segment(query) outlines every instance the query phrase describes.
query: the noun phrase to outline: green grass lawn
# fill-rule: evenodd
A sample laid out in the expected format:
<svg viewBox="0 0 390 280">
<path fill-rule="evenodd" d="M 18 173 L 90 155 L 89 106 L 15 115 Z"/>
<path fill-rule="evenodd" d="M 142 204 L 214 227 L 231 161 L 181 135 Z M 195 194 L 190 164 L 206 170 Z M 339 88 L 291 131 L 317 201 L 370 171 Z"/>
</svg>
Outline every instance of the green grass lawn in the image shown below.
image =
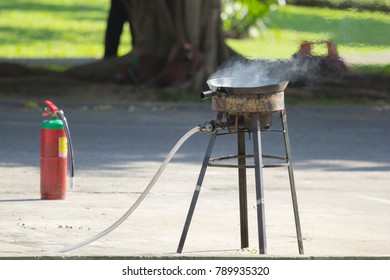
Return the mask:
<svg viewBox="0 0 390 280">
<path fill-rule="evenodd" d="M 379 52 L 390 52 L 390 15 L 378 12 L 361 12 L 350 10 L 336 10 L 320 8 L 313 8 L 292 6 L 288 6 L 278 12 L 272 14 L 270 23 L 275 27 L 269 29 L 260 38 L 256 39 L 241 40 L 229 39 L 228 42 L 234 49 L 239 51 L 249 57 L 272 58 L 286 58 L 291 56 L 297 49 L 300 43 L 305 40 L 310 41 L 332 40 L 337 43 L 339 51 L 342 55 L 352 55 L 367 54 Z M 318 48 L 319 53 L 324 52 L 324 49 Z"/>
<path fill-rule="evenodd" d="M 377 5 L 383 5 L 390 6 L 390 0 L 324 0 L 321 2 L 327 2 L 332 3 L 336 5 L 339 5 L 344 3 L 355 4 Z M 311 0 L 302 0 L 299 2 L 304 3 L 309 3 L 313 1 Z M 287 0 L 287 3 L 291 2 Z"/>
<path fill-rule="evenodd" d="M 98 58 L 102 56 L 105 26 L 110 0 L 0 0 L 0 58 L 67 58 L 90 57 Z M 296 51 L 300 43 L 304 40 L 334 40 L 338 45 L 341 54 L 367 54 L 375 52 L 390 52 L 390 16 L 379 12 L 362 12 L 288 6 L 272 14 L 268 25 L 273 27 L 256 39 L 227 39 L 228 44 L 234 49 L 248 57 L 265 58 L 288 58 Z M 130 35 L 126 28 L 120 48 L 121 55 L 130 51 Z"/>
<path fill-rule="evenodd" d="M 103 46 L 105 27 L 109 6 L 110 0 L 0 0 L 0 57 L 7 58 L 36 58 L 49 57 L 54 58 L 101 57 L 103 53 Z M 130 50 L 130 39 L 128 27 L 123 33 L 122 43 L 120 49 L 122 55 Z"/>
</svg>

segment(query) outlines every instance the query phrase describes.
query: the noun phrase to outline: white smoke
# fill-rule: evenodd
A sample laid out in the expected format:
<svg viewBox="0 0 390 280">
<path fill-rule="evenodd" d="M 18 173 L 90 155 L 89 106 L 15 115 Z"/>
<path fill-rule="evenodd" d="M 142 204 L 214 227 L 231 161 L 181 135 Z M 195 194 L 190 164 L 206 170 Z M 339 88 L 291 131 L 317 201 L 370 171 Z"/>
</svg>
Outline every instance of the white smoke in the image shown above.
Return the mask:
<svg viewBox="0 0 390 280">
<path fill-rule="evenodd" d="M 275 81 L 288 81 L 293 82 L 304 81 L 304 83 L 314 83 L 319 80 L 320 68 L 320 61 L 315 59 L 299 59 L 299 58 L 287 60 L 278 60 L 274 61 L 266 60 L 251 60 L 236 56 L 232 58 L 219 67 L 217 71 L 208 78 L 210 79 L 225 78 L 250 81 L 252 85 L 256 84 L 261 85 L 269 84 Z"/>
</svg>

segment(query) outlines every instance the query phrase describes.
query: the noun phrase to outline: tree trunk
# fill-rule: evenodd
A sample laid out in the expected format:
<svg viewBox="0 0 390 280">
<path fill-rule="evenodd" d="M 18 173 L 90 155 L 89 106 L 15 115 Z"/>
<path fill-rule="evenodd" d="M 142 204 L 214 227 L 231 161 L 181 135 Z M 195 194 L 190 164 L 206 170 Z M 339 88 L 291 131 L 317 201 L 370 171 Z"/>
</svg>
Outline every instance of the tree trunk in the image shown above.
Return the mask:
<svg viewBox="0 0 390 280">
<path fill-rule="evenodd" d="M 118 73 L 123 80 L 135 84 L 144 84 L 162 86 L 178 85 L 182 87 L 198 89 L 204 87 L 204 83 L 208 76 L 215 71 L 218 66 L 229 58 L 234 53 L 225 44 L 220 17 L 220 0 L 123 0 L 128 14 L 131 27 L 133 46 L 131 53 L 119 58 L 105 59 L 94 64 L 80 66 L 68 70 L 65 74 L 77 77 L 105 81 L 112 80 Z"/>
</svg>

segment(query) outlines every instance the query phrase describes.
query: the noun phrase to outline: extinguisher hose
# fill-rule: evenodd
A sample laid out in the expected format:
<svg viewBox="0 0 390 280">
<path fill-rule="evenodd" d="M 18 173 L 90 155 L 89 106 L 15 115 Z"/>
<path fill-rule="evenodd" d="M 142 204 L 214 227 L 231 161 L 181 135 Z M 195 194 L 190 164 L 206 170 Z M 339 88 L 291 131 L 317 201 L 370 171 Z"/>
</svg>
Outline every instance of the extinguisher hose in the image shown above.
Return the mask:
<svg viewBox="0 0 390 280">
<path fill-rule="evenodd" d="M 71 189 L 74 189 L 74 160 L 73 147 L 70 132 L 69 128 L 68 123 L 65 116 L 61 110 L 59 110 L 55 112 L 57 115 L 62 121 L 64 125 L 66 135 L 67 135 L 69 149 L 70 169 L 70 176 L 71 180 L 70 183 Z"/>
<path fill-rule="evenodd" d="M 99 233 L 81 242 L 75 244 L 49 253 L 63 253 L 71 251 L 79 248 L 89 244 L 101 238 L 109 233 L 115 229 L 127 219 L 140 204 L 144 199 L 153 187 L 167 165 L 176 153 L 181 146 L 192 136 L 201 130 L 201 126 L 197 126 L 190 130 L 179 140 L 166 157 L 164 161 L 155 174 L 145 189 L 135 202 L 131 206 L 117 221 L 107 228 Z"/>
</svg>

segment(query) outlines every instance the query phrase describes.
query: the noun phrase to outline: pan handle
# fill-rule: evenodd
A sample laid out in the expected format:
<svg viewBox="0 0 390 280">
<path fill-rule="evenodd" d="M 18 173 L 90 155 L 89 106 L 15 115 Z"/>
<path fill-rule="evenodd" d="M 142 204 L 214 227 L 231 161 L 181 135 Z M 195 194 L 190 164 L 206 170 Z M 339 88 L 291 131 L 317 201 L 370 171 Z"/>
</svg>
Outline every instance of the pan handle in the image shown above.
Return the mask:
<svg viewBox="0 0 390 280">
<path fill-rule="evenodd" d="M 207 91 L 200 92 L 202 93 L 200 95 L 201 99 L 206 99 L 215 95 L 218 94 L 218 91 L 209 90 Z"/>
</svg>

